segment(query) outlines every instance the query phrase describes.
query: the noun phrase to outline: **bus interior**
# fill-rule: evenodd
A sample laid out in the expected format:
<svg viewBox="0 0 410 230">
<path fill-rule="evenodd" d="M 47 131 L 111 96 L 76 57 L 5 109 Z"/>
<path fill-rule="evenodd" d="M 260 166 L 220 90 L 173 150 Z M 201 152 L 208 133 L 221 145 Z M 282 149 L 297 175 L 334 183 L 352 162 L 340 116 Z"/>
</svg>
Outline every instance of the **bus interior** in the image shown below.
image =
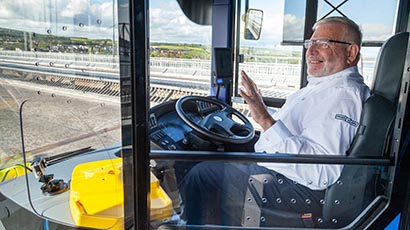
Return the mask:
<svg viewBox="0 0 410 230">
<path fill-rule="evenodd" d="M 410 126 L 408 93 L 410 78 L 410 1 L 406 0 L 149 0 L 60 0 L 19 1 L 1 0 L 0 35 L 0 229 L 261 229 L 410 229 L 410 149 Z M 249 107 L 239 93 L 241 86 L 240 73 L 245 70 L 257 85 L 267 107 L 280 109 L 288 97 L 308 84 L 305 40 L 311 38 L 315 21 L 332 16 L 346 17 L 356 22 L 362 30 L 363 39 L 358 70 L 372 93 L 364 103 L 359 123 L 360 127 L 346 153 L 331 155 L 253 152 L 248 150 L 263 128 L 253 120 Z M 193 167 L 200 162 L 260 163 L 267 162 L 285 165 L 343 165 L 343 170 L 336 182 L 325 187 L 320 215 L 295 211 L 265 209 L 264 188 L 271 178 L 262 174 L 251 175 L 244 200 L 235 201 L 242 204 L 240 224 L 189 224 L 184 220 L 185 202 L 181 199 L 180 184 Z M 275 202 L 283 202 L 278 196 Z"/>
</svg>

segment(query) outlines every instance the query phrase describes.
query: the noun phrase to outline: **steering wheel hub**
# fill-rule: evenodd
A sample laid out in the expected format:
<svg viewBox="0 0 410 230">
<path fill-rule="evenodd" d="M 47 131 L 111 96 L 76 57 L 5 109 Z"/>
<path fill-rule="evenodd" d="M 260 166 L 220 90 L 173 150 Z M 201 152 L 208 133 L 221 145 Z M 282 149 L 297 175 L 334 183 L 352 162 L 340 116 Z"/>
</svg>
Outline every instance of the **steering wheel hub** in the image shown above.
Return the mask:
<svg viewBox="0 0 410 230">
<path fill-rule="evenodd" d="M 219 101 L 211 97 L 190 96 L 186 96 L 179 99 L 176 103 L 176 110 L 180 118 L 191 128 L 195 131 L 212 140 L 217 142 L 239 144 L 246 143 L 253 139 L 255 132 L 251 122 L 241 113 L 228 104 Z M 197 116 L 191 116 L 192 113 L 196 113 L 201 119 L 198 121 L 194 121 L 191 117 L 199 117 Z"/>
<path fill-rule="evenodd" d="M 212 117 L 216 120 L 216 121 L 221 122 L 223 121 L 221 117 L 215 115 L 215 116 Z"/>
</svg>

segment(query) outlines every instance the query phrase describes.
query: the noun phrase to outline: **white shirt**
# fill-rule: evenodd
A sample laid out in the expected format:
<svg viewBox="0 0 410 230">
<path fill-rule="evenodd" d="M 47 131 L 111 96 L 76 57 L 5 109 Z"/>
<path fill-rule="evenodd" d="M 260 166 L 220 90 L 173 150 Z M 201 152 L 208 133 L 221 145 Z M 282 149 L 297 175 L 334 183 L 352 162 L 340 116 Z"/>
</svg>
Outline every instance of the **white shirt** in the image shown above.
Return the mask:
<svg viewBox="0 0 410 230">
<path fill-rule="evenodd" d="M 358 72 L 357 67 L 351 67 L 340 72 L 328 76 L 318 77 L 308 77 L 308 85 L 287 98 L 286 102 L 281 109 L 271 115 L 276 123 L 262 134 L 255 146 L 256 152 L 301 154 L 324 155 L 344 155 L 349 147 L 357 130 L 364 101 L 370 96 L 370 89 L 363 83 L 363 78 Z M 283 163 L 258 163 L 261 165 L 282 174 L 291 180 L 315 190 L 325 189 L 339 178 L 343 165 L 330 165 Z"/>
</svg>

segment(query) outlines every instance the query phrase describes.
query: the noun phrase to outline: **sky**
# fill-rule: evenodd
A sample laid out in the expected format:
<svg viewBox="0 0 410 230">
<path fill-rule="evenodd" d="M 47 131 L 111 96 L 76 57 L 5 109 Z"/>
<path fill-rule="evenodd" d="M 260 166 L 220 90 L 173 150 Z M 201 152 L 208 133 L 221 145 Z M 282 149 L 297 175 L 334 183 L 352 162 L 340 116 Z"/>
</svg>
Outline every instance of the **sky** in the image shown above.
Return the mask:
<svg viewBox="0 0 410 230">
<path fill-rule="evenodd" d="M 98 38 L 111 38 L 116 37 L 117 13 L 117 0 L 0 0 L 0 27 L 26 31 L 43 34 L 50 34 L 60 36 L 68 36 Z M 176 0 L 151 0 L 149 13 L 150 17 L 150 41 L 163 41 L 187 43 L 211 44 L 211 27 L 199 25 L 192 22 L 184 16 Z M 263 10 L 264 14 L 261 38 L 258 42 L 242 42 L 247 44 L 265 47 L 279 46 L 285 32 L 285 38 L 300 40 L 303 31 L 304 5 L 302 0 L 250 0 L 250 7 Z M 340 8 L 346 15 L 359 23 L 367 39 L 384 40 L 392 33 L 393 18 L 397 0 L 364 0 L 356 1 L 350 0 Z M 323 15 L 330 11 L 331 7 L 323 1 L 319 1 L 319 15 Z M 328 0 L 332 5 L 338 5 L 343 0 Z M 373 13 L 382 11 L 383 14 Z M 120 3 L 120 10 L 124 8 Z"/>
<path fill-rule="evenodd" d="M 108 38 L 112 38 L 113 34 L 114 18 L 117 14 L 113 7 L 113 0 L 109 1 L 105 0 L 0 0 L 0 27 L 31 32 L 41 34 L 50 34 L 58 36 L 71 36 L 86 37 L 91 35 L 100 38 L 104 37 Z"/>
<path fill-rule="evenodd" d="M 163 0 L 154 0 L 150 2 L 150 24 L 151 22 L 150 31 L 150 41 L 160 42 L 171 41 L 175 43 L 181 42 L 188 43 L 211 44 L 211 26 L 199 25 L 189 20 L 182 12 L 177 1 Z"/>
</svg>

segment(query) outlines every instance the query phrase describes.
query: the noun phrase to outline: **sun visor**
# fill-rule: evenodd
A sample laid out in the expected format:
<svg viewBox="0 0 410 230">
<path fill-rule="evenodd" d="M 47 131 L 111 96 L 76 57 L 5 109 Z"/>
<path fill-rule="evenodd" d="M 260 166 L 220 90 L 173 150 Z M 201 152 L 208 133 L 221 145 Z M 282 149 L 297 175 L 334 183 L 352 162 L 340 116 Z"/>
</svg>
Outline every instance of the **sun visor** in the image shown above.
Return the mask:
<svg viewBox="0 0 410 230">
<path fill-rule="evenodd" d="M 188 0 L 177 0 L 184 14 L 192 21 L 198 24 L 203 25 L 211 25 L 212 23 L 212 5 L 213 1 L 211 0 L 194 0 L 196 1 Z"/>
</svg>

